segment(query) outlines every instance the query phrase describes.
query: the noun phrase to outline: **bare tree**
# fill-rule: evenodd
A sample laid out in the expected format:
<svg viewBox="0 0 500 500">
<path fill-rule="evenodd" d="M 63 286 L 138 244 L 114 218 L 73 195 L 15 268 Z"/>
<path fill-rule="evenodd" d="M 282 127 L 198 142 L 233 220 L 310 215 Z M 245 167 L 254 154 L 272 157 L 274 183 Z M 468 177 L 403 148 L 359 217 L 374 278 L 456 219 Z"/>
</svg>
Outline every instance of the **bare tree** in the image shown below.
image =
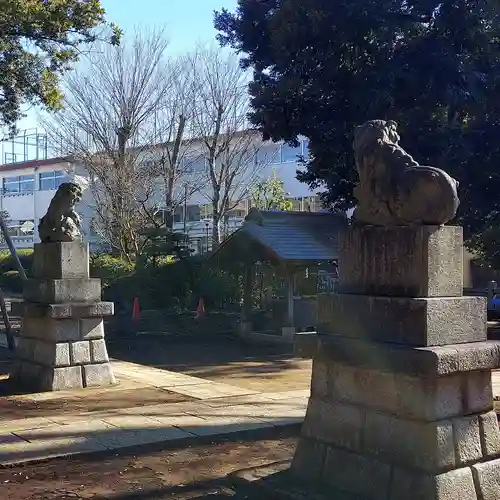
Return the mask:
<svg viewBox="0 0 500 500">
<path fill-rule="evenodd" d="M 214 249 L 220 243 L 221 235 L 220 226 L 225 215 L 243 200 L 250 197 L 251 188 L 258 179 L 262 165 L 257 162 L 257 133 L 248 127 L 247 118 L 249 103 L 247 90 L 248 76 L 240 68 L 238 58 L 232 54 L 228 54 L 220 49 L 212 47 L 208 48 L 200 47 L 191 57 L 191 65 L 193 69 L 193 100 L 195 108 L 190 134 L 200 142 L 201 153 L 205 156 L 207 165 L 206 170 L 208 188 L 203 193 L 212 205 L 212 245 Z"/>
<path fill-rule="evenodd" d="M 193 171 L 192 165 L 196 160 L 196 154 L 194 144 L 189 135 L 189 131 L 193 118 L 195 109 L 192 98 L 193 74 L 188 58 L 180 57 L 170 65 L 169 72 L 171 87 L 162 108 L 155 118 L 156 137 L 161 139 L 160 143 L 155 147 L 151 149 L 148 155 L 151 166 L 163 183 L 165 211 L 164 223 L 167 230 L 172 230 L 174 212 L 181 203 L 186 201 L 202 187 L 204 179 L 200 172 Z"/>
<path fill-rule="evenodd" d="M 64 109 L 50 121 L 44 121 L 52 145 L 60 155 L 71 156 L 74 162 L 87 170 L 90 180 L 89 187 L 92 194 L 98 232 L 113 249 L 131 262 L 141 253 L 144 240 L 140 235 L 144 227 L 155 220 L 155 215 L 164 203 L 171 212 L 176 182 L 180 176 L 181 158 L 178 145 L 182 142 L 188 111 L 185 107 L 187 100 L 177 92 L 182 88 L 180 66 L 167 57 L 168 42 L 162 29 L 146 34 L 137 31 L 130 40 L 125 36 L 120 46 L 98 45 L 88 56 L 88 67 L 74 71 L 64 84 Z"/>
</svg>

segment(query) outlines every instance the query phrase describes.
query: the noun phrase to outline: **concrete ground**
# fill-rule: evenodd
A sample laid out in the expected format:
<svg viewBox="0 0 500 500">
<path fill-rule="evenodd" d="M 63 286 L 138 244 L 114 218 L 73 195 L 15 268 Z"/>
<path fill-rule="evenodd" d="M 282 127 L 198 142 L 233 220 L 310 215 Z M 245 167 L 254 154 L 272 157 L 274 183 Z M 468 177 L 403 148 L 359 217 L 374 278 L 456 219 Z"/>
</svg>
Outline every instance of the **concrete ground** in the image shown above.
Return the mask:
<svg viewBox="0 0 500 500">
<path fill-rule="evenodd" d="M 249 369 L 242 360 L 231 370 L 231 376 L 226 377 L 223 371 L 216 376 L 202 378 L 175 371 L 113 359 L 112 366 L 119 383 L 116 387 L 34 394 L 14 394 L 7 378 L 11 362 L 4 357 L 0 364 L 3 380 L 0 385 L 0 425 L 0 465 L 5 466 L 63 456 L 106 452 L 145 445 L 171 442 L 188 441 L 196 437 L 217 436 L 264 429 L 278 429 L 284 426 L 300 424 L 304 417 L 310 389 L 294 389 L 293 379 L 301 377 L 308 381 L 302 386 L 308 387 L 310 378 L 310 365 L 295 367 L 292 359 L 283 360 L 249 361 Z M 283 375 L 281 384 L 270 375 L 264 385 L 254 370 L 265 365 L 270 373 L 272 363 L 285 372 L 282 361 L 290 366 L 290 381 Z"/>
</svg>

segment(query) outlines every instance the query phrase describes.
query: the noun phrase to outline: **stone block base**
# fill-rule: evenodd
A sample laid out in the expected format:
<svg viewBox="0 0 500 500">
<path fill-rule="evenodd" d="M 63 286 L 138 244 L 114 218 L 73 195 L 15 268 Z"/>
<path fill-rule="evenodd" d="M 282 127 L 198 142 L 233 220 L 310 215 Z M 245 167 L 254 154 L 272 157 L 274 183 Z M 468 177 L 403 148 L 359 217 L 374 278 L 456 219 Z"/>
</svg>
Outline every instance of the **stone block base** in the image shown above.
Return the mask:
<svg viewBox="0 0 500 500">
<path fill-rule="evenodd" d="M 72 302 L 99 302 L 101 299 L 101 280 L 97 278 L 66 278 L 62 279 L 29 279 L 24 282 L 23 290 L 23 294 L 25 301 L 46 304 Z"/>
<path fill-rule="evenodd" d="M 33 273 L 35 278 L 44 279 L 83 278 L 89 278 L 89 256 L 88 245 L 82 242 L 73 242 L 45 243 L 38 243 L 34 245 L 33 264 Z"/>
<path fill-rule="evenodd" d="M 23 386 L 35 391 L 53 391 L 112 385 L 116 383 L 109 361 L 104 335 L 104 325 L 102 316 L 89 317 L 88 314 L 99 308 L 101 303 L 86 305 L 86 314 L 82 317 L 73 314 L 65 315 L 28 315 L 24 317 L 16 351 L 18 362 L 13 378 Z M 74 310 L 74 304 L 58 304 L 62 309 L 67 308 L 71 314 Z M 43 307 L 43 305 L 27 303 L 25 310 L 30 310 Z"/>
<path fill-rule="evenodd" d="M 368 475 L 365 485 L 359 482 L 360 478 L 357 474 L 365 469 L 358 468 L 353 471 L 350 457 L 347 463 L 336 464 L 338 469 L 328 471 L 331 478 L 337 477 L 339 481 L 331 480 L 329 483 L 341 483 L 353 490 L 351 474 L 358 478 L 357 486 L 353 489 L 359 493 L 353 493 L 324 482 L 320 483 L 317 479 L 305 481 L 297 477 L 296 471 L 299 466 L 303 471 L 305 463 L 300 464 L 297 455 L 291 467 L 289 462 L 278 462 L 234 472 L 229 477 L 238 492 L 240 486 L 253 498 L 263 498 L 289 500 L 443 500 L 498 500 L 500 493 L 500 466 L 499 459 L 435 475 L 421 474 L 410 469 L 395 468 L 389 481 L 385 474 L 375 476 L 376 483 L 372 482 L 373 476 Z M 321 464 L 314 460 L 307 464 L 310 470 Z M 387 489 L 375 492 L 375 487 L 381 485 Z M 302 461 L 308 457 L 302 453 Z M 310 456 L 316 458 L 316 452 Z"/>
<path fill-rule="evenodd" d="M 356 500 L 500 500 L 500 459 L 491 460 L 436 474 L 428 473 L 383 462 L 380 458 L 353 453 L 343 449 L 322 445 L 316 442 L 303 439 L 299 443 L 291 467 L 291 477 L 304 483 L 308 482 L 319 489 L 338 492 L 338 498 L 356 498 Z"/>
<path fill-rule="evenodd" d="M 292 464 L 293 475 L 303 480 L 322 484 L 335 490 L 344 491 L 361 499 L 414 500 L 500 500 L 500 431 L 496 414 L 493 409 L 491 369 L 499 366 L 498 343 L 477 343 L 468 345 L 462 364 L 458 363 L 460 347 L 424 348 L 399 347 L 395 352 L 390 346 L 379 344 L 378 351 L 365 350 L 364 355 L 376 352 L 380 357 L 367 363 L 354 341 L 349 356 L 335 356 L 320 342 L 313 363 L 311 394 L 300 440 Z M 425 360 L 432 353 L 436 359 L 434 369 L 425 369 Z M 496 357 L 485 364 L 485 351 L 491 352 L 494 345 L 497 350 Z M 398 353 L 405 362 L 400 364 L 386 361 Z"/>
<path fill-rule="evenodd" d="M 80 389 L 87 387 L 105 386 L 116 385 L 116 380 L 109 363 L 95 364 L 91 364 L 80 366 L 69 366 L 56 368 L 43 366 L 27 361 L 19 361 L 13 378 L 18 381 L 31 390 L 38 392 L 55 391 Z"/>
<path fill-rule="evenodd" d="M 340 234 L 339 248 L 341 267 L 339 278 L 339 286 L 341 293 L 369 295 L 408 297 L 457 297 L 463 295 L 463 232 L 461 227 L 453 226 L 417 226 L 396 227 L 358 226 L 354 225 L 344 229 Z"/>
<path fill-rule="evenodd" d="M 432 346 L 482 341 L 487 340 L 486 319 L 486 299 L 482 297 L 462 297 L 422 298 L 373 296 L 342 294 L 318 294 L 318 320 L 317 329 L 318 333 L 383 342 L 391 342 L 415 346 Z"/>
</svg>

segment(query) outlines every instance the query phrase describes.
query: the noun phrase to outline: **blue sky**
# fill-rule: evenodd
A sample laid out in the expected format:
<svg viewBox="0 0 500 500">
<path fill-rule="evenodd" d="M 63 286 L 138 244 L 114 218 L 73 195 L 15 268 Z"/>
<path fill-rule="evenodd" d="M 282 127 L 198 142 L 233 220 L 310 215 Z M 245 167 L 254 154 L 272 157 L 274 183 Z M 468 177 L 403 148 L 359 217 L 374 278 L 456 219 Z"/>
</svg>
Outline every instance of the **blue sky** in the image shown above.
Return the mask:
<svg viewBox="0 0 500 500">
<path fill-rule="evenodd" d="M 107 19 L 119 25 L 125 32 L 133 30 L 137 25 L 142 28 L 166 26 L 166 30 L 170 40 L 170 49 L 172 54 L 186 52 L 193 48 L 197 42 L 209 42 L 214 40 L 216 32 L 213 26 L 213 11 L 225 7 L 234 12 L 238 0 L 101 0 L 107 15 Z M 28 117 L 18 124 L 20 129 L 36 127 L 36 114 L 34 110 L 28 112 Z"/>
<path fill-rule="evenodd" d="M 213 26 L 213 11 L 225 7 L 234 12 L 238 0 L 144 0 L 140 1 L 134 0 L 102 0 L 102 4 L 106 10 L 108 19 L 116 23 L 125 30 L 132 28 L 136 25 L 147 26 L 161 26 L 166 25 L 171 40 L 171 51 L 180 52 L 191 49 L 197 41 L 209 41 L 214 39 L 216 32 Z"/>
</svg>

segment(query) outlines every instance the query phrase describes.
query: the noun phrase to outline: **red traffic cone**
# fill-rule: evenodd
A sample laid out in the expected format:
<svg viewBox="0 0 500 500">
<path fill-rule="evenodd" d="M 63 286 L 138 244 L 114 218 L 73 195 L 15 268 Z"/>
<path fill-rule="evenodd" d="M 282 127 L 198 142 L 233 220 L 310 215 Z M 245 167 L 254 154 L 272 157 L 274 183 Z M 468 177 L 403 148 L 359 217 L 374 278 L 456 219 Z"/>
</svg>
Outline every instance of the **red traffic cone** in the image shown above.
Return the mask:
<svg viewBox="0 0 500 500">
<path fill-rule="evenodd" d="M 138 297 L 135 297 L 133 302 L 132 321 L 136 321 L 140 320 L 140 313 L 139 302 Z"/>
<path fill-rule="evenodd" d="M 200 298 L 199 301 L 196 311 L 195 319 L 198 319 L 202 317 L 205 313 L 204 303 L 203 298 Z"/>
</svg>

